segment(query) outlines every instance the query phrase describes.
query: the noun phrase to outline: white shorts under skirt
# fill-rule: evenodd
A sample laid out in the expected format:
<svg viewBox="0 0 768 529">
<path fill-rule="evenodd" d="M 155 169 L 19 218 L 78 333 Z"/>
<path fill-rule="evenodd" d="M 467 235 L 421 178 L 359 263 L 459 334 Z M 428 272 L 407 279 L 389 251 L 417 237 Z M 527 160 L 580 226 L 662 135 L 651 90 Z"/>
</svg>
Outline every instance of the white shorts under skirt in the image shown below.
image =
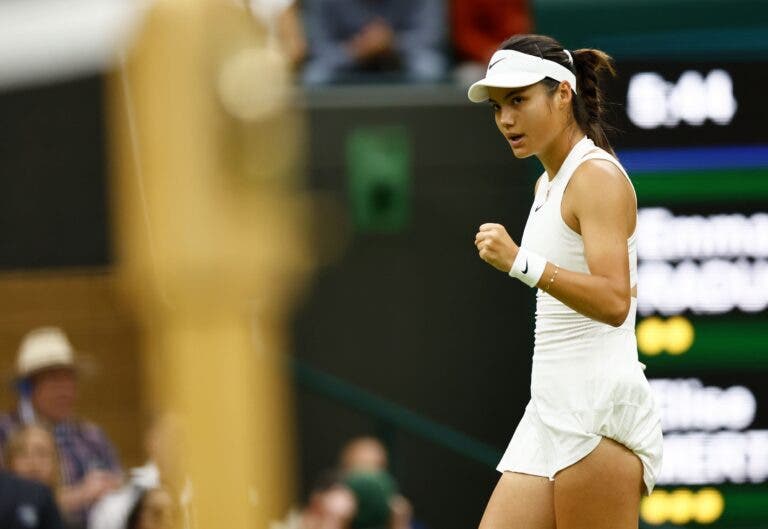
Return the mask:
<svg viewBox="0 0 768 529">
<path fill-rule="evenodd" d="M 603 437 L 611 438 L 633 451 L 641 459 L 646 493 L 650 495 L 661 470 L 663 446 L 660 416 L 640 363 L 636 362 L 635 367 L 616 376 L 607 376 L 579 389 L 573 388 L 580 385 L 573 380 L 563 381 L 559 391 L 532 391 L 532 396 L 505 452 L 497 467 L 500 472 L 510 471 L 546 477 L 553 481 L 557 472 L 581 460 L 596 448 Z M 573 392 L 589 396 L 578 406 L 567 406 L 573 399 L 564 400 L 562 395 Z"/>
<path fill-rule="evenodd" d="M 607 420 L 593 432 L 574 432 L 546 425 L 536 411 L 534 403 L 530 402 L 497 468 L 501 472 L 510 471 L 546 477 L 553 481 L 556 473 L 584 458 L 596 448 L 603 437 L 608 437 L 624 445 L 635 453 L 643 464 L 643 479 L 648 495 L 652 492 L 660 468 L 662 453 L 660 426 L 651 421 L 642 421 L 627 420 L 631 415 L 635 418 L 645 415 L 653 410 L 640 410 L 630 405 L 618 405 L 612 410 L 603 410 Z"/>
</svg>

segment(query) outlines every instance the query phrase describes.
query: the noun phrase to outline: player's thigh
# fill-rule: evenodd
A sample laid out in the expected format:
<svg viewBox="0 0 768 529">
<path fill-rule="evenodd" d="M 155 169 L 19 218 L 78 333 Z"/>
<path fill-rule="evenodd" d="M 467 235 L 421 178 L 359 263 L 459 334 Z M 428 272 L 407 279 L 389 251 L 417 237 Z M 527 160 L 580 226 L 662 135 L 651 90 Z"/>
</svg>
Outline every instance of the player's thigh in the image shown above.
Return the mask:
<svg viewBox="0 0 768 529">
<path fill-rule="evenodd" d="M 480 524 L 480 529 L 555 529 L 555 517 L 553 499 L 553 482 L 545 477 L 535 476 L 513 472 L 504 472 L 498 482 L 486 508 Z"/>
<path fill-rule="evenodd" d="M 644 486 L 642 480 L 643 470 L 642 464 L 636 455 L 622 444 L 607 438 L 603 438 L 597 448 L 583 459 L 557 473 L 554 484 L 554 501 L 557 529 L 636 529 L 638 525 L 640 501 Z"/>
</svg>

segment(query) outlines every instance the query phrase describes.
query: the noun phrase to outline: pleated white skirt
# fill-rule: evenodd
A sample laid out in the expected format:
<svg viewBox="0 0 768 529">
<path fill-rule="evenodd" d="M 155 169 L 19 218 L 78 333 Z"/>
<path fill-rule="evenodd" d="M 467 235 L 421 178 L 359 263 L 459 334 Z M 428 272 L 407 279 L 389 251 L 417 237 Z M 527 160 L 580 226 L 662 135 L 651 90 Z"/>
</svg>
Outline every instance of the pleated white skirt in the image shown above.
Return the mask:
<svg viewBox="0 0 768 529">
<path fill-rule="evenodd" d="M 531 385 L 531 398 L 506 450 L 496 469 L 502 472 L 511 471 L 547 477 L 553 481 L 557 472 L 579 461 L 595 449 L 603 437 L 611 438 L 633 451 L 643 464 L 643 478 L 647 494 L 651 493 L 661 470 L 663 451 L 663 441 L 659 411 L 643 371 L 645 366 L 638 361 L 636 343 L 633 326 L 612 327 L 600 323 L 573 335 L 566 340 L 548 340 L 546 336 L 538 335 L 534 352 Z"/>
</svg>

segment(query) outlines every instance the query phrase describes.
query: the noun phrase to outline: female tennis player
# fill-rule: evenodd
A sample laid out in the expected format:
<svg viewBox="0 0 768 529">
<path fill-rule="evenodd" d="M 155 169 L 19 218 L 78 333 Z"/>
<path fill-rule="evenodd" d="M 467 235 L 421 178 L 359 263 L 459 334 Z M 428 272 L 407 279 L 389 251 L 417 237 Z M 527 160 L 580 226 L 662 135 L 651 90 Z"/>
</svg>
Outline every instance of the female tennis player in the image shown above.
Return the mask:
<svg viewBox="0 0 768 529">
<path fill-rule="evenodd" d="M 529 286 L 538 288 L 530 400 L 497 469 L 503 473 L 481 519 L 480 529 L 637 529 L 641 496 L 652 491 L 662 463 L 662 435 L 659 413 L 638 357 L 634 330 L 637 292 L 636 233 L 637 211 L 636 198 L 631 181 L 609 146 L 602 117 L 603 99 L 599 81 L 603 73 L 614 73 L 610 57 L 598 50 L 584 49 L 570 52 L 548 35 L 517 35 L 504 42 L 489 62 L 486 77 L 470 87 L 468 95 L 472 102 L 490 101 L 497 126 L 518 159 L 535 155 L 546 170 L 536 182 L 533 202 L 519 247 L 499 223 L 482 224 L 474 240 L 482 260 Z"/>
</svg>

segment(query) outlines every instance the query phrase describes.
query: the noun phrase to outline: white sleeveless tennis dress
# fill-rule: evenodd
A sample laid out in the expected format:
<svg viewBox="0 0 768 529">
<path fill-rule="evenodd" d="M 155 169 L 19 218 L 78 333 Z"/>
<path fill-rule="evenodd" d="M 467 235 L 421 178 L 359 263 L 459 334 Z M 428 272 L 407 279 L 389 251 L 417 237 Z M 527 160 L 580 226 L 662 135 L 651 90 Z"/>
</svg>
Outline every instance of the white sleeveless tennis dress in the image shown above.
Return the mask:
<svg viewBox="0 0 768 529">
<path fill-rule="evenodd" d="M 645 366 L 638 361 L 635 333 L 636 298 L 632 298 L 628 317 L 620 327 L 613 327 L 579 314 L 542 290 L 538 290 L 530 400 L 497 469 L 548 477 L 553 481 L 557 472 L 579 461 L 596 448 L 602 437 L 612 438 L 635 452 L 643 464 L 643 479 L 649 495 L 662 468 L 662 432 L 658 408 L 643 372 Z M 564 191 L 576 168 L 585 160 L 598 159 L 611 161 L 629 178 L 619 161 L 585 137 L 573 147 L 555 177 L 550 182 L 545 173 L 541 179 L 523 234 L 521 245 L 567 270 L 589 273 L 582 237 L 567 225 L 561 215 L 561 203 Z M 628 240 L 631 286 L 637 284 L 636 230 Z"/>
</svg>

